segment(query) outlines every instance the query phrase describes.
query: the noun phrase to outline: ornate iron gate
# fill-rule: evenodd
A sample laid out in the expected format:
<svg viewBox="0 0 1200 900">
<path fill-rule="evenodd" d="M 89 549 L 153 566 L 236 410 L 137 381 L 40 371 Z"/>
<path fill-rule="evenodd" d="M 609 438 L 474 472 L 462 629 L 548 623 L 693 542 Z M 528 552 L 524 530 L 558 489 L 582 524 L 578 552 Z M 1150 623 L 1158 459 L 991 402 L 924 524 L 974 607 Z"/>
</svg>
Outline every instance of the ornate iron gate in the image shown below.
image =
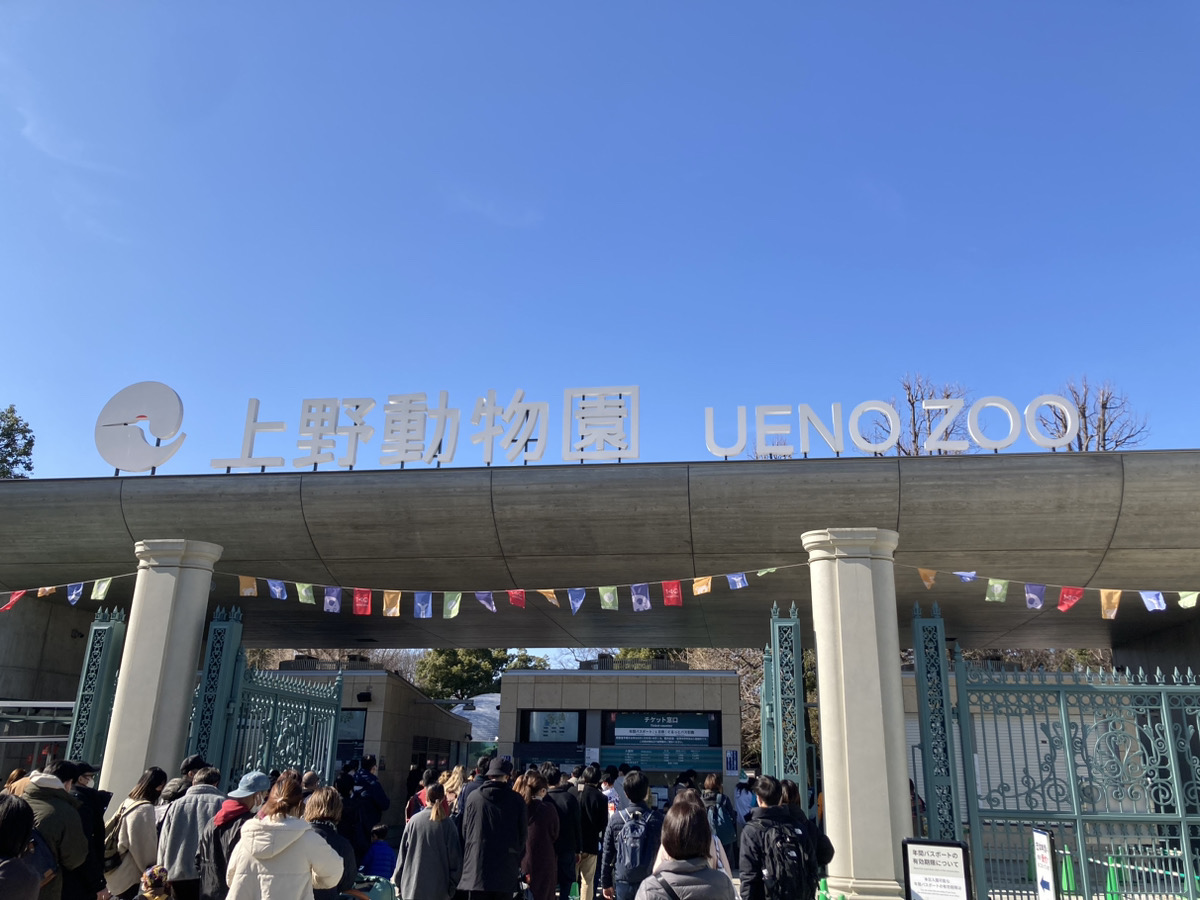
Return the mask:
<svg viewBox="0 0 1200 900">
<path fill-rule="evenodd" d="M 805 729 L 806 711 L 800 624 L 794 602 L 788 616 L 780 617 L 777 605 L 772 605 L 771 622 L 772 644 L 764 650 L 764 674 L 760 705 L 760 730 L 763 773 L 794 780 L 806 796 L 813 781 L 809 773 L 814 769 L 813 748 L 808 742 Z"/>
<path fill-rule="evenodd" d="M 1036 897 L 1031 849 L 1032 826 L 1052 831 L 1056 842 L 1061 894 L 1119 900 L 1123 897 L 1198 897 L 1200 866 L 1200 687 L 1192 673 L 1148 676 L 1105 671 L 1071 672 L 1019 672 L 967 663 L 954 647 L 956 704 L 939 709 L 925 697 L 936 697 L 945 678 L 945 643 L 921 638 L 941 631 L 936 609 L 933 619 L 914 618 L 919 674 L 918 689 L 925 771 L 938 770 L 931 782 L 930 831 L 944 827 L 971 844 L 977 896 Z M 957 722 L 962 754 L 954 752 L 952 719 Z M 961 772 L 964 797 L 955 797 L 956 769 Z"/>
</svg>

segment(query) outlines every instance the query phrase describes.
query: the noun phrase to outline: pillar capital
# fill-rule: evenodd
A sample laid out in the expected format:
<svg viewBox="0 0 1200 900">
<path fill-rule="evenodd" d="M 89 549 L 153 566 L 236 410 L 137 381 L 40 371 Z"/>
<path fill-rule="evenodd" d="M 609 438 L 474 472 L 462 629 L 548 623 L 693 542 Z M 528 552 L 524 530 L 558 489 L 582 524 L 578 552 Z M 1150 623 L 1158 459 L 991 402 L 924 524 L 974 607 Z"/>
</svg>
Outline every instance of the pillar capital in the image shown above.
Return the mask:
<svg viewBox="0 0 1200 900">
<path fill-rule="evenodd" d="M 220 558 L 224 548 L 220 545 L 208 542 L 182 539 L 137 540 L 134 549 L 135 555 L 139 561 L 139 568 L 155 568 L 168 567 L 205 569 L 211 572 L 215 564 Z"/>
<path fill-rule="evenodd" d="M 899 539 L 898 533 L 892 530 L 877 528 L 833 528 L 805 532 L 800 536 L 804 549 L 809 552 L 810 560 L 867 558 L 891 561 Z"/>
</svg>

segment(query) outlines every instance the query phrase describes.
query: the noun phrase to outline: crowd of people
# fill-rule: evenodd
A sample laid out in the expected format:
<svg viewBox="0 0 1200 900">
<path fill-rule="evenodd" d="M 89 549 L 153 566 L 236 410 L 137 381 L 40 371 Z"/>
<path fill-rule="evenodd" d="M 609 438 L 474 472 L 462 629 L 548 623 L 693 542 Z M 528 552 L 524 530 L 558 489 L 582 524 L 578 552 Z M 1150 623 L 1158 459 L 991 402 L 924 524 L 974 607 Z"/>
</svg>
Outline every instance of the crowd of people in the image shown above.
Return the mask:
<svg viewBox="0 0 1200 900">
<path fill-rule="evenodd" d="M 578 766 L 568 774 L 549 761 L 517 773 L 506 759 L 482 757 L 473 771 L 428 769 L 411 779 L 398 851 L 393 849 L 382 816 L 391 806 L 370 755 L 346 769 L 327 787 L 315 772 L 248 772 L 228 794 L 221 793 L 222 773 L 198 756 L 189 756 L 172 779 L 159 767 L 148 768 L 129 795 L 110 812 L 111 795 L 92 786 L 97 769 L 81 761 L 54 761 L 38 772 L 13 771 L 0 794 L 0 898 L 7 900 L 340 900 L 364 875 L 382 878 L 405 900 L 570 900 L 574 892 L 582 900 L 734 900 L 736 876 L 742 900 L 814 900 L 818 873 L 834 854 L 831 843 L 805 814 L 797 784 L 764 776 L 739 784 L 731 803 L 718 774 L 681 773 L 667 809 L 660 809 L 646 776 L 635 766 Z"/>
<path fill-rule="evenodd" d="M 14 769 L 0 794 L 0 897 L 4 900 L 290 900 L 338 900 L 367 870 L 381 870 L 386 879 L 394 869 L 394 851 L 386 844 L 387 827 L 379 824 L 390 802 L 377 777 L 374 756 L 345 768 L 332 786 L 321 786 L 317 772 L 248 772 L 227 795 L 219 790 L 223 775 L 199 756 L 188 756 L 174 779 L 158 766 L 147 769 L 129 795 L 109 814 L 112 795 L 91 786 L 98 770 L 86 762 L 57 760 L 32 773 Z"/>
<path fill-rule="evenodd" d="M 427 769 L 412 785 L 393 880 L 404 900 L 568 900 L 576 890 L 581 900 L 735 900 L 735 877 L 739 878 L 741 900 L 813 900 L 820 870 L 833 857 L 833 846 L 804 812 L 797 784 L 765 776 L 738 785 L 738 807 L 725 795 L 720 774 L 708 774 L 701 782 L 693 771 L 681 774 L 667 810 L 656 807 L 647 777 L 635 766 L 578 766 L 568 775 L 551 762 L 516 773 L 508 760 L 482 757 L 473 773 Z M 744 793 L 753 797 L 753 805 L 741 808 Z"/>
</svg>

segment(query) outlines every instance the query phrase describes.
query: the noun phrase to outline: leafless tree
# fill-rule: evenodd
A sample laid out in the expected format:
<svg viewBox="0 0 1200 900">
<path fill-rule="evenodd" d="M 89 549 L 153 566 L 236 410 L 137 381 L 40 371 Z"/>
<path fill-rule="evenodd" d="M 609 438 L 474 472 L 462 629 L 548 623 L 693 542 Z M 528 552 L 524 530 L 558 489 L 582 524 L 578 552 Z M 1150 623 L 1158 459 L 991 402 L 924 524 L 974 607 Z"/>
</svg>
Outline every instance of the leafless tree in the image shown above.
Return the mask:
<svg viewBox="0 0 1200 900">
<path fill-rule="evenodd" d="M 966 409 L 971 403 L 969 389 L 956 382 L 937 383 L 922 373 L 906 374 L 900 380 L 902 396 L 891 398 L 891 404 L 899 412 L 901 420 L 901 432 L 895 447 L 895 454 L 902 456 L 928 455 L 925 445 L 934 428 L 948 413 L 943 410 L 924 408 L 923 401 L 951 398 L 963 401 L 964 412 L 956 416 L 942 435 L 943 439 L 967 441 L 968 437 Z M 871 441 L 881 443 L 889 437 L 883 423 L 873 425 Z M 938 451 L 939 456 L 946 451 Z"/>
<path fill-rule="evenodd" d="M 345 664 L 351 655 L 365 657 L 369 664 L 377 668 L 394 672 L 412 683 L 415 679 L 417 662 L 428 652 L 422 649 L 381 648 L 368 650 L 356 649 L 276 649 L 250 648 L 246 650 L 247 666 L 260 669 L 273 669 L 279 667 L 280 662 L 294 658 L 297 653 L 313 657 L 320 661 Z"/>
<path fill-rule="evenodd" d="M 1127 395 L 1107 380 L 1097 385 L 1084 375 L 1077 381 L 1070 379 L 1060 393 L 1074 405 L 1079 417 L 1079 430 L 1077 436 L 1065 449 L 1070 452 L 1109 451 L 1140 446 L 1149 436 L 1148 419 L 1134 409 Z M 1048 436 L 1057 437 L 1067 434 L 1067 417 L 1058 407 L 1046 406 L 1039 417 L 1040 426 Z"/>
</svg>

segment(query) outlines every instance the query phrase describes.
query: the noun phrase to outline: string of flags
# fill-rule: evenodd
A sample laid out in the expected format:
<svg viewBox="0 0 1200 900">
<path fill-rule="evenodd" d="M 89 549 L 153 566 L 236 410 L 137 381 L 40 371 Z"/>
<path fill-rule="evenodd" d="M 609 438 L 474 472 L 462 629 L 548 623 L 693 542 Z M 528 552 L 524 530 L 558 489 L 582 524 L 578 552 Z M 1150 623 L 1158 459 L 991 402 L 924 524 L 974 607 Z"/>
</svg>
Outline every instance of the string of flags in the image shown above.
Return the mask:
<svg viewBox="0 0 1200 900">
<path fill-rule="evenodd" d="M 57 594 L 60 588 L 65 589 L 66 597 L 70 605 L 74 606 L 83 598 L 84 590 L 87 585 L 91 584 L 90 600 L 103 601 L 107 596 L 113 581 L 120 578 L 133 577 L 137 572 L 132 572 L 94 580 L 58 585 L 40 587 L 36 589 L 36 597 L 43 598 Z M 8 598 L 0 608 L 0 612 L 6 612 L 12 610 L 21 599 L 29 593 L 29 589 L 10 591 Z"/>
<path fill-rule="evenodd" d="M 1097 590 L 1100 595 L 1101 614 L 1104 619 L 1115 619 L 1124 589 L 1096 588 L 1025 582 L 1024 587 L 1024 597 L 1027 608 L 1039 610 L 1045 607 L 1047 589 L 1057 589 L 1058 595 L 1056 606 L 1060 612 L 1068 612 L 1083 598 L 1086 590 Z M 915 568 L 927 589 L 933 589 L 938 575 L 954 575 L 962 584 L 986 580 L 985 601 L 1002 603 L 1007 601 L 1010 584 L 1021 584 L 1008 579 L 980 576 L 974 571 L 957 571 L 948 573 L 933 569 L 896 564 L 903 568 Z M 1162 590 L 1137 590 L 1146 610 L 1153 612 L 1167 611 L 1167 603 Z M 1179 607 L 1185 609 L 1195 608 L 1200 591 L 1170 591 L 1177 594 Z"/>
<path fill-rule="evenodd" d="M 383 617 L 400 617 L 403 594 L 412 594 L 413 618 L 428 619 L 434 617 L 434 593 L 441 594 L 442 619 L 453 619 L 459 615 L 465 591 L 409 591 L 328 586 L 236 574 L 239 584 L 239 597 L 259 597 L 259 581 L 265 581 L 268 595 L 271 599 L 287 600 L 292 598 L 291 586 L 299 603 L 316 606 L 319 587 L 322 607 L 327 613 L 342 613 L 344 599 L 350 600 L 353 615 L 372 616 L 374 594 L 381 594 Z M 529 594 L 539 595 L 552 605 L 561 609 L 560 596 L 564 591 L 573 616 L 581 609 L 590 590 L 598 594 L 601 610 L 619 610 L 621 589 L 628 589 L 634 612 L 648 611 L 653 607 L 651 587 L 657 587 L 662 606 L 682 607 L 687 579 L 661 581 L 573 588 L 519 589 L 470 592 L 478 603 L 490 612 L 497 613 L 497 599 L 507 595 L 508 605 L 524 609 Z M 730 591 L 744 589 L 751 584 L 745 571 L 719 575 L 708 575 L 690 579 L 692 597 L 712 593 L 714 579 L 724 578 Z M 755 577 L 762 577 L 782 569 L 804 566 L 806 562 L 756 570 Z"/>
</svg>

